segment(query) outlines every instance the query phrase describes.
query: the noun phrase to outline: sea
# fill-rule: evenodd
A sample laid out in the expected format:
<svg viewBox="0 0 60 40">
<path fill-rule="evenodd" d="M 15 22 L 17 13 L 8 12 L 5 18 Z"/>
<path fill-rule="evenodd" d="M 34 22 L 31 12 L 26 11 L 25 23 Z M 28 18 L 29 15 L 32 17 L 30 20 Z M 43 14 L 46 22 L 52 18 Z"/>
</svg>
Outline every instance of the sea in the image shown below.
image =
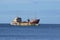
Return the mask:
<svg viewBox="0 0 60 40">
<path fill-rule="evenodd" d="M 16 26 L 8 24 L 0 24 L 0 40 L 60 40 L 60 24 L 41 24 L 37 26 Z"/>
</svg>

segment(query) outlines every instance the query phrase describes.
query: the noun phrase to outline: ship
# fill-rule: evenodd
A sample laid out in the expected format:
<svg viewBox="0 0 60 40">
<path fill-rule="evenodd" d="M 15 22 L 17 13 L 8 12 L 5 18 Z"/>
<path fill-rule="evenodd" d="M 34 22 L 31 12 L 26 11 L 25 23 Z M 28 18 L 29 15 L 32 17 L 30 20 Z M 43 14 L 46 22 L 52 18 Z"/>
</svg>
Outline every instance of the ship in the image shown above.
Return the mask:
<svg viewBox="0 0 60 40">
<path fill-rule="evenodd" d="M 40 19 L 32 19 L 34 20 L 27 19 L 27 21 L 22 21 L 22 18 L 21 17 L 17 17 L 9 24 L 14 25 L 26 26 L 38 25 L 39 25 L 39 23 Z"/>
</svg>

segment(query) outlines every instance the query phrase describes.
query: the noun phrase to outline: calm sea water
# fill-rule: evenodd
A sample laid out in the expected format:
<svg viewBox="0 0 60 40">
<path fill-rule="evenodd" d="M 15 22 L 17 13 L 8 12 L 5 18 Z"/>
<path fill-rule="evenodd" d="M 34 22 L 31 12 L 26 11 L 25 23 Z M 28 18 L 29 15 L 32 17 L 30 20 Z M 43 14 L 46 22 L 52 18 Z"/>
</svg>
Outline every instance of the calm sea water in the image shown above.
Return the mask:
<svg viewBox="0 0 60 40">
<path fill-rule="evenodd" d="M 42 24 L 38 26 L 12 26 L 8 24 L 0 24 L 0 40 L 60 40 L 60 24 Z"/>
</svg>

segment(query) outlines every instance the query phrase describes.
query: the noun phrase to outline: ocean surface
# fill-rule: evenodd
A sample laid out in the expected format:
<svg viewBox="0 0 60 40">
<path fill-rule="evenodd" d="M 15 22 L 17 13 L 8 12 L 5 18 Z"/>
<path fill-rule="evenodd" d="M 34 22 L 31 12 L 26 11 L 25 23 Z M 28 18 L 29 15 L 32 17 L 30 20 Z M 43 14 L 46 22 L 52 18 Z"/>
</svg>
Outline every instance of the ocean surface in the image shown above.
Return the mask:
<svg viewBox="0 0 60 40">
<path fill-rule="evenodd" d="M 14 26 L 7 24 L 0 24 L 0 40 L 60 40 L 60 24 L 41 24 L 38 26 Z"/>
</svg>

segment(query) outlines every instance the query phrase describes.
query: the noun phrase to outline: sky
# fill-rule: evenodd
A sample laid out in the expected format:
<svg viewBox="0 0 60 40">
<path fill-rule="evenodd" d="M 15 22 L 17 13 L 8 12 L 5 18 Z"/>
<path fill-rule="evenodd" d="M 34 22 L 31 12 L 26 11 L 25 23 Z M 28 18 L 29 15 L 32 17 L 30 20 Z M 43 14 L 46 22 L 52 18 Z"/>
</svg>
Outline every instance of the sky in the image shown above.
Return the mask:
<svg viewBox="0 0 60 40">
<path fill-rule="evenodd" d="M 40 23 L 43 24 L 60 24 L 60 0 L 0 0 L 0 23 L 10 23 L 14 18 L 18 16 L 22 18 L 23 21 L 26 21 L 28 19 L 33 19 L 37 18 L 40 19 Z"/>
</svg>

